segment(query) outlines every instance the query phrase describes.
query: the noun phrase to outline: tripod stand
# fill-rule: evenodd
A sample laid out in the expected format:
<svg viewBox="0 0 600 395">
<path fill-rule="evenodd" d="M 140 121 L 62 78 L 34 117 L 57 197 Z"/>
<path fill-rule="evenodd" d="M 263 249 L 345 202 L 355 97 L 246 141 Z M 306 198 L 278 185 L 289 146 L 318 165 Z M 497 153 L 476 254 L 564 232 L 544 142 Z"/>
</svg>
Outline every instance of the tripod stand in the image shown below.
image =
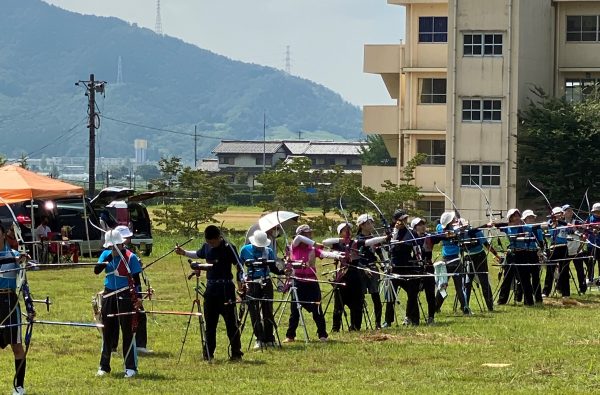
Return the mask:
<svg viewBox="0 0 600 395">
<path fill-rule="evenodd" d="M 242 333 L 249 314 L 252 322 L 252 331 L 248 346 L 249 351 L 253 339 L 256 337 L 258 347 L 262 350 L 272 344 L 270 340 L 262 340 L 268 339 L 274 334 L 278 345 L 281 349 L 281 343 L 278 331 L 278 326 L 274 319 L 272 306 L 273 298 L 272 283 L 270 277 L 248 281 L 249 288 L 245 300 L 241 303 L 246 303 L 246 308 L 241 319 L 240 333 Z M 261 334 L 263 339 L 258 339 Z M 265 323 L 272 325 L 265 325 Z"/>
<path fill-rule="evenodd" d="M 398 298 L 398 294 L 397 289 L 394 284 L 392 279 L 389 275 L 391 271 L 387 270 L 385 271 L 383 280 L 381 280 L 380 285 L 380 293 L 382 294 L 384 303 L 386 303 L 386 312 L 387 310 L 387 304 L 390 303 L 397 304 L 401 309 L 401 304 Z M 398 318 L 395 307 L 394 310 L 394 317 L 396 322 L 396 326 L 398 326 Z M 386 322 L 389 326 L 391 324 Z"/>
<path fill-rule="evenodd" d="M 302 306 L 298 297 L 297 287 L 296 284 L 296 280 L 292 278 L 290 288 L 283 302 L 282 302 L 284 306 L 289 303 L 295 304 L 295 306 L 298 310 L 299 318 L 301 326 L 302 326 L 305 338 L 305 343 L 308 343 L 309 339 L 307 328 L 303 313 Z M 279 325 L 283 315 L 285 308 L 281 308 L 281 311 L 278 318 L 277 322 L 277 326 Z"/>
<path fill-rule="evenodd" d="M 340 324 L 341 328 L 339 329 L 343 329 L 343 325 L 345 321 L 346 328 L 350 328 L 348 320 L 347 313 L 344 306 L 342 297 L 339 285 L 333 285 L 331 290 L 322 298 L 327 300 L 326 306 L 323 314 L 326 315 L 329 307 L 333 298 L 334 302 L 334 317 L 336 313 L 336 308 L 341 308 L 341 312 L 344 319 L 342 322 L 340 319 Z"/>
<path fill-rule="evenodd" d="M 196 285 L 194 289 L 195 294 L 195 298 L 192 302 L 192 305 L 190 310 L 191 314 L 195 312 L 199 313 L 198 320 L 201 346 L 203 353 L 203 359 L 207 361 L 211 361 L 211 357 L 206 340 L 206 328 L 203 315 L 202 313 L 200 297 L 204 295 L 205 288 L 204 284 L 200 281 L 200 277 L 199 272 L 193 272 L 188 278 L 188 279 L 195 275 L 196 277 Z M 177 363 L 180 361 L 186 341 L 192 319 L 192 315 L 189 315 L 188 321 L 182 343 Z"/>
</svg>

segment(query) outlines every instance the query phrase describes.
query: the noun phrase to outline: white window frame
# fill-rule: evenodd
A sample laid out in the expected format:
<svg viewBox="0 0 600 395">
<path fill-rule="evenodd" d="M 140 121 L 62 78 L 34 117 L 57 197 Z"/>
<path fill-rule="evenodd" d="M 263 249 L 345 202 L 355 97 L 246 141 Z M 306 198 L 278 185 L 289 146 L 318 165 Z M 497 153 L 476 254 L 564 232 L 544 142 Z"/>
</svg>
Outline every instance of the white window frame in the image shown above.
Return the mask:
<svg viewBox="0 0 600 395">
<path fill-rule="evenodd" d="M 600 42 L 600 15 L 567 15 L 565 23 L 565 41 L 568 43 L 596 43 Z M 596 20 L 596 25 L 594 30 L 583 30 L 583 18 L 592 18 L 593 16 Z M 576 30 L 569 30 L 568 24 L 569 18 L 580 18 L 580 29 L 575 31 Z M 592 40 L 583 40 L 583 34 L 591 35 L 592 34 L 596 37 Z M 570 34 L 580 34 L 579 40 L 570 40 L 569 37 Z"/>
<path fill-rule="evenodd" d="M 430 105 L 445 105 L 447 102 L 447 78 L 419 78 L 419 104 Z M 444 93 L 436 93 L 434 90 L 435 85 L 435 81 L 444 80 Z M 424 93 L 423 88 L 426 81 L 431 81 L 431 93 Z M 438 102 L 434 99 L 443 97 L 443 101 Z M 423 101 L 423 98 L 429 98 L 430 101 Z"/>
</svg>

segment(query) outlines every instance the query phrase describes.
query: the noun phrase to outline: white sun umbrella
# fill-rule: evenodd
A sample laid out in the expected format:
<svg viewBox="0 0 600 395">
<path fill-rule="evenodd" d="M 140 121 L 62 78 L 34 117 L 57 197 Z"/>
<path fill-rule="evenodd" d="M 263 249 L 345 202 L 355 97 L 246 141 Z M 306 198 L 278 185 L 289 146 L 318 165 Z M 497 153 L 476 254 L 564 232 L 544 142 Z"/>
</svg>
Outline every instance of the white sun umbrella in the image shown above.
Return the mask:
<svg viewBox="0 0 600 395">
<path fill-rule="evenodd" d="M 260 218 L 258 222 L 250 227 L 247 232 L 246 237 L 246 243 L 249 242 L 248 238 L 253 235 L 254 231 L 259 229 L 266 232 L 281 225 L 283 226 L 290 221 L 297 221 L 300 215 L 296 213 L 288 211 L 277 211 L 266 214 Z"/>
</svg>

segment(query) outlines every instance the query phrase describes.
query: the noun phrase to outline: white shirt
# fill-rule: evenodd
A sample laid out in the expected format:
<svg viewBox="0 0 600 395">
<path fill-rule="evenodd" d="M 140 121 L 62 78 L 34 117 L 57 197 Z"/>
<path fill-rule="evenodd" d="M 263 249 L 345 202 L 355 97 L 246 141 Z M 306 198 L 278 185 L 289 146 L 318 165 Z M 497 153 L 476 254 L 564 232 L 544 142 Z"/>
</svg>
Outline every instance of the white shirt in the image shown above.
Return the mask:
<svg viewBox="0 0 600 395">
<path fill-rule="evenodd" d="M 51 231 L 51 229 L 46 225 L 41 224 L 36 228 L 35 232 L 36 240 L 41 240 L 41 238 L 48 238 L 48 233 L 52 232 Z"/>
</svg>

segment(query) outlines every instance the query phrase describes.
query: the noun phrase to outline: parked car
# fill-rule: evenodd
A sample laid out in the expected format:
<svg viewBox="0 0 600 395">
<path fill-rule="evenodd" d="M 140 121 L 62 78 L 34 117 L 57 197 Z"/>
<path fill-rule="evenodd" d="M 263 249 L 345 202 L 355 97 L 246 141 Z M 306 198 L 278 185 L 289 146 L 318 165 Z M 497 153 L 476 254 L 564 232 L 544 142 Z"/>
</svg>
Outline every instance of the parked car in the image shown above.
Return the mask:
<svg viewBox="0 0 600 395">
<path fill-rule="evenodd" d="M 81 198 L 63 198 L 52 200 L 33 200 L 33 226 L 38 227 L 43 217 L 48 217 L 48 224 L 55 239 L 59 239 L 61 235 L 61 230 L 65 229 L 67 237 L 71 240 L 78 240 L 78 246 L 79 252 L 88 253 L 87 241 L 89 233 L 90 244 L 89 246 L 92 253 L 97 253 L 103 250 L 101 238 L 102 232 L 95 227 L 99 227 L 99 219 L 87 198 L 85 199 L 86 209 L 89 220 L 87 234 L 85 225 L 84 202 Z M 30 200 L 10 205 L 20 227 L 23 239 L 27 243 L 29 252 L 31 253 L 31 243 L 33 239 L 34 229 L 32 229 L 32 205 Z M 3 205 L 0 209 L 0 220 L 5 226 L 13 223 L 13 218 L 8 208 Z"/>
<path fill-rule="evenodd" d="M 159 191 L 153 192 L 146 192 L 136 195 L 133 189 L 118 187 L 109 187 L 100 191 L 97 196 L 92 199 L 91 204 L 98 216 L 102 218 L 102 212 L 115 223 L 110 225 L 124 225 L 129 227 L 133 232 L 132 243 L 136 249 L 147 256 L 151 254 L 153 246 L 152 229 L 151 220 L 146 207 L 142 202 L 152 198 L 164 195 L 164 193 Z"/>
</svg>

